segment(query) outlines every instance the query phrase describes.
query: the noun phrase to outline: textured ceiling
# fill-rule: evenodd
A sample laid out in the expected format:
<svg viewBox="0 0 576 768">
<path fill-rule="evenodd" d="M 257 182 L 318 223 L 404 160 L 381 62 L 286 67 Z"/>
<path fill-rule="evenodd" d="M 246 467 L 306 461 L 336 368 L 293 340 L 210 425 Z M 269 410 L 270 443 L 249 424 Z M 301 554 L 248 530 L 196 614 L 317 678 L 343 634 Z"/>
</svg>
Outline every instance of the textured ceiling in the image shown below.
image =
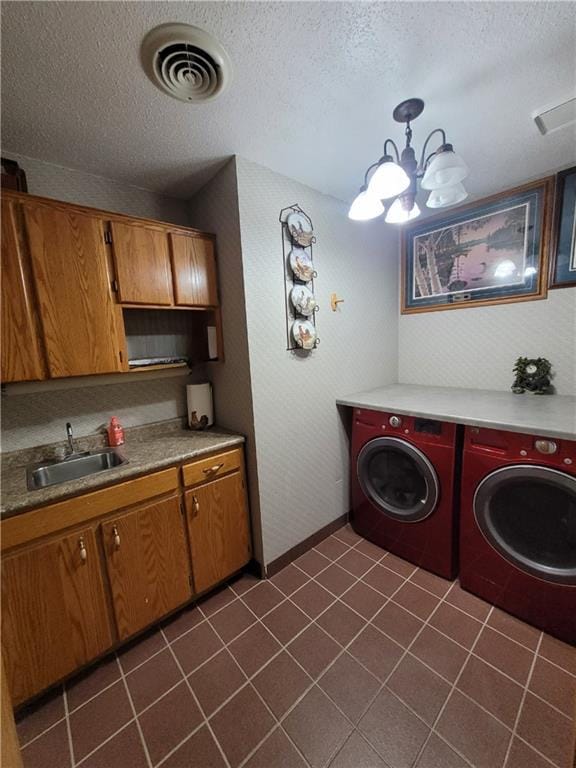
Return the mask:
<svg viewBox="0 0 576 768">
<path fill-rule="evenodd" d="M 417 151 L 428 131 L 441 125 L 471 168 L 469 188 L 473 196 L 483 195 L 576 162 L 576 137 L 572 127 L 541 137 L 532 120 L 533 112 L 574 96 L 576 80 L 576 4 L 572 2 L 311 2 L 276 3 L 242 2 L 6 2 L 2 4 L 2 108 L 4 149 L 98 174 L 179 197 L 188 197 L 235 152 L 342 200 L 354 197 L 367 165 L 379 157 L 385 136 L 402 140 L 402 127 L 391 119 L 392 107 L 406 97 L 417 96 L 426 100 L 425 112 L 413 125 Z M 217 36 L 230 52 L 235 72 L 233 86 L 214 103 L 193 107 L 165 96 L 148 81 L 139 63 L 139 44 L 150 27 L 169 21 L 181 21 L 199 25 Z"/>
</svg>

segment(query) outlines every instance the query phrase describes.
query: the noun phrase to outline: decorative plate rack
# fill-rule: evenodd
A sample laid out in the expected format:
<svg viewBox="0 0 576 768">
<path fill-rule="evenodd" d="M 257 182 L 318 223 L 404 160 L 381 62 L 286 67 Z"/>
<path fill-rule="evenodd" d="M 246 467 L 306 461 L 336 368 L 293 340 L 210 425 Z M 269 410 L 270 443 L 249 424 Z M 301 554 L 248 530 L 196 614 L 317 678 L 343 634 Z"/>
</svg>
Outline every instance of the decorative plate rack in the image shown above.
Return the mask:
<svg viewBox="0 0 576 768">
<path fill-rule="evenodd" d="M 314 291 L 314 279 L 317 275 L 313 261 L 313 245 L 316 241 L 312 221 L 299 205 L 295 204 L 281 210 L 280 215 L 285 291 L 285 306 L 287 349 L 310 352 L 320 344 L 316 327 L 316 315 L 318 308 Z"/>
</svg>

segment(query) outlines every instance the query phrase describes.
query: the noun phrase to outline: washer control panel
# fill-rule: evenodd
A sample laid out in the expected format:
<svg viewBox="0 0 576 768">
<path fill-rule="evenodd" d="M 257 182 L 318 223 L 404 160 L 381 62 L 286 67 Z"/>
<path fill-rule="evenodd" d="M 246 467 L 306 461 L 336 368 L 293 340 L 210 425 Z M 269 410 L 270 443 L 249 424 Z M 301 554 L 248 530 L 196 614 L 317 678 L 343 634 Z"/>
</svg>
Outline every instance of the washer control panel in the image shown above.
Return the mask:
<svg viewBox="0 0 576 768">
<path fill-rule="evenodd" d="M 389 421 L 390 426 L 397 428 L 401 427 L 402 423 L 402 419 L 399 416 L 394 415 L 390 416 Z"/>
</svg>

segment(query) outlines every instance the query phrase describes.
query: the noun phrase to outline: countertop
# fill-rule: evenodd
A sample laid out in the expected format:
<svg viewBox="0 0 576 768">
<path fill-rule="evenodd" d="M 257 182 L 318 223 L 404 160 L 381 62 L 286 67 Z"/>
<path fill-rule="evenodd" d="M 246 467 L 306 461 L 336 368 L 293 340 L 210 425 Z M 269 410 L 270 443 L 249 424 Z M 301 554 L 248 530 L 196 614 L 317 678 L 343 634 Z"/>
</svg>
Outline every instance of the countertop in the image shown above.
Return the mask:
<svg viewBox="0 0 576 768">
<path fill-rule="evenodd" d="M 468 425 L 498 429 L 541 436 L 576 440 L 576 397 L 555 395 L 514 394 L 510 392 L 396 384 L 337 398 L 336 404 L 380 411 L 386 411 Z"/>
<path fill-rule="evenodd" d="M 2 454 L 0 516 L 5 518 L 29 509 L 118 483 L 132 477 L 156 471 L 205 454 L 229 448 L 244 442 L 244 437 L 215 426 L 205 431 L 192 431 L 183 427 L 180 419 L 126 430 L 126 444 L 117 449 L 129 460 L 127 464 L 76 480 L 32 491 L 26 488 L 26 465 L 48 458 L 63 456 L 64 442 L 15 452 Z M 94 450 L 105 445 L 103 435 L 89 436 L 76 440 L 77 450 Z"/>
</svg>

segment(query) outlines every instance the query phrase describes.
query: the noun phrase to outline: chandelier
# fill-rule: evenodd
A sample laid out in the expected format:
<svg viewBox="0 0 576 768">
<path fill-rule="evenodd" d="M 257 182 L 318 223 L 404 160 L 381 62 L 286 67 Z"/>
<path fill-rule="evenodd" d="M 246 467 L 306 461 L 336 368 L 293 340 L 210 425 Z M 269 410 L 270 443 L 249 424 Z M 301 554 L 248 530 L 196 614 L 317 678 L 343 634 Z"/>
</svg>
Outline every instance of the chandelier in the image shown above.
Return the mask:
<svg viewBox="0 0 576 768">
<path fill-rule="evenodd" d="M 369 220 L 381 215 L 385 210 L 382 200 L 391 201 L 385 216 L 385 222 L 401 224 L 416 218 L 421 212 L 416 200 L 419 179 L 421 189 L 431 192 L 425 204 L 431 208 L 444 208 L 460 203 L 469 195 L 461 182 L 470 174 L 466 164 L 454 151 L 452 144 L 447 143 L 445 131 L 439 128 L 432 131 L 425 140 L 419 164 L 414 149 L 411 145 L 412 135 L 411 122 L 421 114 L 424 108 L 424 100 L 414 98 L 401 102 L 393 111 L 394 120 L 406 124 L 405 134 L 406 144 L 401 154 L 393 139 L 386 139 L 382 157 L 367 169 L 364 182 L 348 213 L 349 218 L 356 220 Z M 436 150 L 427 155 L 429 142 L 435 134 L 440 134 L 442 143 Z M 393 148 L 395 157 L 386 151 L 389 145 Z"/>
</svg>

